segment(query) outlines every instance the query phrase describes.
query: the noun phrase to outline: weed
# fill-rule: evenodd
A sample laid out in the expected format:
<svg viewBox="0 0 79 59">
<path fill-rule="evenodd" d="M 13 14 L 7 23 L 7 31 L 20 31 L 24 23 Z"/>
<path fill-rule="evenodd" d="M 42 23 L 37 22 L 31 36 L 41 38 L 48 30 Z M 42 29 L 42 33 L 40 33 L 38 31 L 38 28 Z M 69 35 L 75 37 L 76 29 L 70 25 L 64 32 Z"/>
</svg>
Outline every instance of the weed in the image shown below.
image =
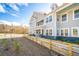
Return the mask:
<svg viewBox="0 0 79 59">
<path fill-rule="evenodd" d="M 9 48 L 9 44 L 7 43 L 9 43 L 7 39 L 3 39 L 2 38 L 1 43 L 4 48 L 4 50 L 8 50 Z"/>
<path fill-rule="evenodd" d="M 14 40 L 13 43 L 13 48 L 16 53 L 19 53 L 21 46 L 20 42 L 16 40 Z"/>
</svg>

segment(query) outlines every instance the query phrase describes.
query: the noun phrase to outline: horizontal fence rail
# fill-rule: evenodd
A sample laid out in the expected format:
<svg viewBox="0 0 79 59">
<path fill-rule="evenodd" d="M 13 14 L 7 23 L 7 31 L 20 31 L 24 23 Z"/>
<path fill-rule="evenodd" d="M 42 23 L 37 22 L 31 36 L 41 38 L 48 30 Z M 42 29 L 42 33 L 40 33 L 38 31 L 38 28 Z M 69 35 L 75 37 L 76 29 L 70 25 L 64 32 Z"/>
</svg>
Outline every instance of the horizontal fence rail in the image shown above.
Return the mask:
<svg viewBox="0 0 79 59">
<path fill-rule="evenodd" d="M 60 54 L 67 56 L 79 56 L 79 45 L 70 43 L 62 42 L 63 41 L 50 40 L 42 38 L 31 36 L 27 36 L 29 35 L 25 36 L 27 38 L 41 45 L 46 47 L 51 50 L 55 51 Z"/>
</svg>

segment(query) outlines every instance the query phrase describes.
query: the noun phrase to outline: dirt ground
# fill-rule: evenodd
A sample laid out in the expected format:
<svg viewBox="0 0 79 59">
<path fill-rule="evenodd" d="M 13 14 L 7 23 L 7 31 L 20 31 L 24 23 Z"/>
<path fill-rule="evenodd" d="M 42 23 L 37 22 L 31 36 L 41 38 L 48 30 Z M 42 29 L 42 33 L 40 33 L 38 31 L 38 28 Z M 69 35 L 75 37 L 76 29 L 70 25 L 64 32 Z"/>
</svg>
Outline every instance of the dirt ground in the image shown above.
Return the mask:
<svg viewBox="0 0 79 59">
<path fill-rule="evenodd" d="M 3 49 L 1 42 L 0 45 L 0 55 L 3 56 L 54 56 L 59 55 L 59 54 L 53 51 L 51 51 L 48 49 L 30 40 L 22 37 L 18 38 L 8 39 L 5 40 L 8 40 L 9 45 L 8 43 L 9 47 L 8 46 L 9 49 L 8 50 L 4 50 L 4 47 Z M 13 47 L 12 44 L 13 40 L 18 40 L 16 41 L 20 42 L 21 46 L 20 44 L 20 49 L 19 53 L 17 53 L 15 52 Z M 0 39 L 0 41 L 1 41 L 1 40 Z"/>
</svg>

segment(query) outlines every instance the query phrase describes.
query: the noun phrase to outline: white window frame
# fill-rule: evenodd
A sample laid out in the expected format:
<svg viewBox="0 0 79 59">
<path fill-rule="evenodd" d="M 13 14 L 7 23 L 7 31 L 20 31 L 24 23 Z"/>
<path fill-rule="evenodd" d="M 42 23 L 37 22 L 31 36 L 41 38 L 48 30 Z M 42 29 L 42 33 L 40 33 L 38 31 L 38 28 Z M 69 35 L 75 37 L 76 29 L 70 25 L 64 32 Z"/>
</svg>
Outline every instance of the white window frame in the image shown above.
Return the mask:
<svg viewBox="0 0 79 59">
<path fill-rule="evenodd" d="M 75 11 L 79 9 L 78 7 L 78 9 L 74 9 L 73 12 L 73 20 L 78 20 L 79 18 L 75 18 L 74 15 L 75 15 Z"/>
<path fill-rule="evenodd" d="M 61 23 L 69 22 L 68 21 L 68 13 L 65 13 L 61 15 Z M 66 14 L 67 16 L 67 17 L 66 21 L 62 21 L 62 16 Z"/>
<path fill-rule="evenodd" d="M 61 30 L 64 30 L 62 27 Z M 61 32 L 59 33 L 61 34 Z M 63 35 L 61 35 L 61 36 L 62 36 Z"/>
<path fill-rule="evenodd" d="M 49 30 L 47 28 L 45 33 L 47 34 L 45 35 L 49 35 Z"/>
<path fill-rule="evenodd" d="M 61 29 L 58 28 L 56 31 L 59 30 L 58 31 L 59 31 L 59 35 L 57 35 L 57 31 L 56 33 L 57 36 L 61 36 Z"/>
<path fill-rule="evenodd" d="M 50 33 L 50 30 L 52 30 L 52 32 L 54 31 L 52 29 L 48 29 L 48 34 L 50 36 L 53 36 L 49 34 Z M 52 34 L 53 34 L 53 33 Z"/>
<path fill-rule="evenodd" d="M 61 30 L 63 30 L 64 37 L 69 37 L 69 32 L 70 34 L 69 29 L 70 28 L 61 28 Z M 65 36 L 65 29 L 68 29 L 68 36 Z M 60 31 L 60 33 L 61 33 L 61 32 Z"/>
<path fill-rule="evenodd" d="M 71 36 L 74 37 L 73 33 L 73 29 L 77 29 L 78 31 L 78 36 L 75 37 L 79 37 L 79 27 L 72 27 L 71 30 Z"/>
<path fill-rule="evenodd" d="M 48 18 L 49 21 L 50 23 L 51 21 L 52 23 L 53 18 L 51 14 Z M 50 21 L 50 19 L 49 18 L 52 17 L 52 20 Z"/>
<path fill-rule="evenodd" d="M 46 19 L 45 22 L 47 25 L 48 21 L 48 17 L 44 18 Z"/>
</svg>

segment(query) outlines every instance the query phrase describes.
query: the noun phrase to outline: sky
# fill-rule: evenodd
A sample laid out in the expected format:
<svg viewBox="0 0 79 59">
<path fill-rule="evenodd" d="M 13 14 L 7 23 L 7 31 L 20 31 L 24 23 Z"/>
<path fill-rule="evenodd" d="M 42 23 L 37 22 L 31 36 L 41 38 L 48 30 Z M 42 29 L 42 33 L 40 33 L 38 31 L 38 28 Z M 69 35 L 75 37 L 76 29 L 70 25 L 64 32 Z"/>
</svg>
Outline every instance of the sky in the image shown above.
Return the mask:
<svg viewBox="0 0 79 59">
<path fill-rule="evenodd" d="M 22 24 L 29 26 L 29 22 L 30 18 L 31 17 L 33 12 L 35 11 L 40 12 L 40 11 L 45 12 L 47 13 L 51 11 L 50 7 L 51 5 L 51 3 L 0 3 L 0 22 L 2 22 L 6 23 L 10 25 L 12 24 L 17 25 L 24 25 Z M 61 3 L 58 4 L 59 6 L 63 4 Z"/>
</svg>

